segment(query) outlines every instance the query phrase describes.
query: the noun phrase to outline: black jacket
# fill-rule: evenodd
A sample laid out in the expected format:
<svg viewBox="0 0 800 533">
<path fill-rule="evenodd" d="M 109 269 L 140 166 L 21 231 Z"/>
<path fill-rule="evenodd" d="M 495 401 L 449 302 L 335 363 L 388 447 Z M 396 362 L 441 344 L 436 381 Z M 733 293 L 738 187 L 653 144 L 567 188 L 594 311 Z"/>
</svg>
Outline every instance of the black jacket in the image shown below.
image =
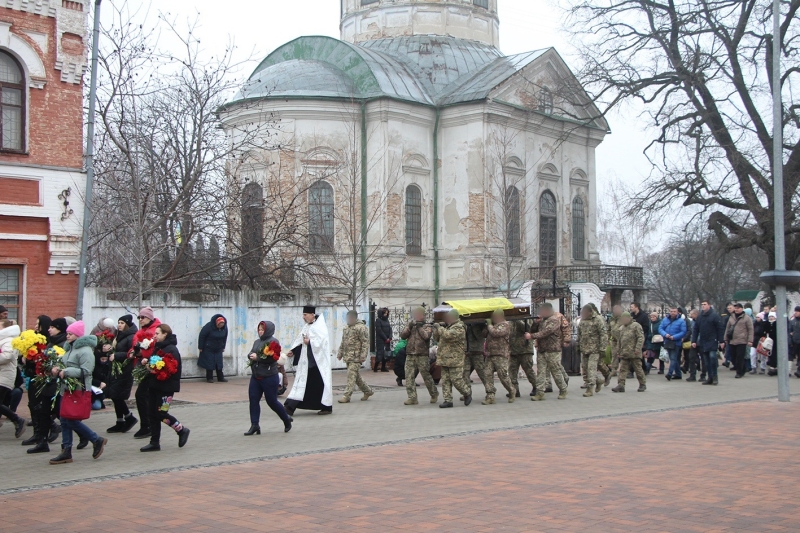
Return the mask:
<svg viewBox="0 0 800 533">
<path fill-rule="evenodd" d="M 156 343 L 153 355 L 157 355 L 161 357 L 167 354 L 172 355 L 176 360 L 178 364 L 178 368 L 177 372 L 164 381 L 159 381 L 153 374 L 147 377 L 149 387 L 153 390 L 160 391 L 166 393 L 173 394 L 180 391 L 180 382 L 182 369 L 181 358 L 180 354 L 177 348 L 177 338 L 174 334 L 170 334 L 163 342 Z"/>
<path fill-rule="evenodd" d="M 252 377 L 256 379 L 261 379 L 275 375 L 279 373 L 277 361 L 258 358 L 251 364 Z M 275 326 L 271 323 L 263 322 L 259 324 L 264 326 L 265 330 L 263 335 L 255 341 L 250 352 L 251 353 L 260 354 L 264 347 L 273 342 L 280 344 L 278 339 L 274 338 Z"/>
<path fill-rule="evenodd" d="M 100 388 L 101 383 L 109 383 L 111 367 L 111 362 L 109 362 L 107 358 L 109 354 L 102 354 L 95 350 L 95 365 L 92 374 L 92 386 Z M 102 364 L 101 359 L 102 357 L 106 357 L 106 362 Z"/>
<path fill-rule="evenodd" d="M 114 361 L 111 365 L 111 369 L 105 391 L 105 397 L 114 400 L 126 400 L 130 398 L 133 382 L 133 368 L 136 362 L 134 359 L 127 360 L 127 354 L 133 347 L 133 342 L 134 336 L 138 329 L 134 324 L 121 331 L 117 330 L 116 342 L 114 352 Z M 127 361 L 122 368 L 121 372 L 116 375 L 112 375 L 114 366 Z"/>
<path fill-rule="evenodd" d="M 691 338 L 693 343 L 697 343 L 699 351 L 705 353 L 712 352 L 716 352 L 719 344 L 724 342 L 725 330 L 725 324 L 713 308 L 710 308 L 708 312 L 701 311 L 694 322 L 692 334 Z"/>
<path fill-rule="evenodd" d="M 219 318 L 226 318 L 220 314 L 215 314 L 208 323 L 204 325 L 200 332 L 198 339 L 198 349 L 215 354 L 223 353 L 227 342 L 228 332 L 227 319 L 225 325 L 222 329 L 217 328 L 216 321 Z"/>
<path fill-rule="evenodd" d="M 391 351 L 391 342 L 393 337 L 393 333 L 391 325 L 387 319 L 380 317 L 378 317 L 375 322 L 375 351 L 377 355 L 381 355 Z M 388 344 L 386 341 L 387 340 L 391 341 Z"/>
</svg>

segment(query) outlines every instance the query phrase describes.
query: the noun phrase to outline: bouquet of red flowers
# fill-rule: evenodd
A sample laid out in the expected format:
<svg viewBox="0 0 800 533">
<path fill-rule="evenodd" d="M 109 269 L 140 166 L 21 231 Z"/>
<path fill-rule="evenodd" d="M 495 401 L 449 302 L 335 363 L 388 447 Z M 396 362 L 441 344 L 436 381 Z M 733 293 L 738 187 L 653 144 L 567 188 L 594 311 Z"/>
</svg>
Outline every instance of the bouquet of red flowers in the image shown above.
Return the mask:
<svg viewBox="0 0 800 533">
<path fill-rule="evenodd" d="M 173 356 L 160 350 L 154 355 L 149 358 L 143 359 L 142 365 L 134 370 L 134 377 L 138 383 L 148 375 L 154 375 L 158 381 L 164 381 L 178 372 L 178 362 Z"/>
<path fill-rule="evenodd" d="M 281 348 L 280 344 L 276 341 L 272 341 L 264 346 L 264 347 L 260 352 L 256 354 L 259 360 L 266 361 L 278 361 L 280 357 L 281 352 Z M 252 366 L 254 361 L 249 361 L 247 367 Z"/>
</svg>

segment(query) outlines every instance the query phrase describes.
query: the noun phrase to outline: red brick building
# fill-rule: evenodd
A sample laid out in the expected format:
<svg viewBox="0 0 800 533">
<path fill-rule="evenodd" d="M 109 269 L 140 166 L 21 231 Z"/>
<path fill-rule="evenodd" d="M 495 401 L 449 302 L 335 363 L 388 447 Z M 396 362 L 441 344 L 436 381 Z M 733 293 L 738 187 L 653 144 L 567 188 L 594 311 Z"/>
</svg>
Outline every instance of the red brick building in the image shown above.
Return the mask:
<svg viewBox="0 0 800 533">
<path fill-rule="evenodd" d="M 76 314 L 79 255 L 85 183 L 83 168 L 83 76 L 87 66 L 89 0 L 6 0 L 0 8 L 0 303 L 9 309 L 9 317 L 19 320 L 23 327 L 34 327 L 37 315 L 44 314 L 54 317 Z"/>
</svg>

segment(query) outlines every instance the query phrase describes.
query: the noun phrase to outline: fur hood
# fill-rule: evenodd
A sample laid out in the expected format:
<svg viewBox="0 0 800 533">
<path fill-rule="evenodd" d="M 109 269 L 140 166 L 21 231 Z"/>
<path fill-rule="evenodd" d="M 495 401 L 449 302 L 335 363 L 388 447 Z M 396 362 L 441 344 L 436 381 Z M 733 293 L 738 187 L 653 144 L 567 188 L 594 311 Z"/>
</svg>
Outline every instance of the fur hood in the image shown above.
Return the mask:
<svg viewBox="0 0 800 533">
<path fill-rule="evenodd" d="M 97 345 L 97 337 L 93 335 L 85 335 L 75 340 L 72 344 L 72 349 L 77 349 L 85 347 L 89 347 L 93 350 Z"/>
<path fill-rule="evenodd" d="M 0 329 L 0 341 L 5 339 L 18 337 L 21 333 L 19 325 L 13 325 L 6 328 Z"/>
</svg>

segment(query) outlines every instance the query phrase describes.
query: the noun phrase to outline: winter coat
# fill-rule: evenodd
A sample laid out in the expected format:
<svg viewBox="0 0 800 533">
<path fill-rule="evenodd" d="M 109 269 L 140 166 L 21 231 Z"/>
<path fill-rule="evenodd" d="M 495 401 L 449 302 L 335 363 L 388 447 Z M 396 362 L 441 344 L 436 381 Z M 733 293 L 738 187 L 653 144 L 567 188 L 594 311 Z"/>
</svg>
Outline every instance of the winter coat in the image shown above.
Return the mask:
<svg viewBox="0 0 800 533">
<path fill-rule="evenodd" d="M 619 357 L 623 359 L 638 359 L 642 357 L 642 349 L 644 342 L 644 334 L 641 327 L 638 322 L 631 322 L 630 324 L 624 325 L 619 325 L 617 332 L 616 346 L 615 353 L 619 354 Z"/>
<path fill-rule="evenodd" d="M 659 319 L 654 322 L 650 321 L 648 325 L 648 329 L 645 330 L 645 344 L 646 350 L 655 352 L 659 352 L 663 344 L 664 343 L 653 343 L 652 340 L 655 335 L 659 334 L 659 328 L 661 320 Z"/>
<path fill-rule="evenodd" d="M 403 330 L 400 335 L 401 339 L 409 341 L 406 347 L 407 356 L 429 356 L 430 341 L 433 330 L 432 326 L 423 322 L 410 321 Z"/>
<path fill-rule="evenodd" d="M 155 347 L 155 331 L 162 322 L 156 318 L 148 325 L 137 331 L 134 335 L 132 345 L 133 355 L 137 358 L 136 363 L 139 363 L 141 358 L 149 357 L 153 354 Z M 146 348 L 141 348 L 141 343 L 146 340 L 150 340 L 149 346 Z"/>
<path fill-rule="evenodd" d="M 474 324 L 470 324 L 466 326 L 467 331 L 466 336 L 467 353 L 474 354 L 479 354 L 483 355 L 485 350 L 486 337 L 488 333 L 488 331 L 485 323 Z"/>
<path fill-rule="evenodd" d="M 109 399 L 124 400 L 129 399 L 131 393 L 133 382 L 133 376 L 132 374 L 135 361 L 128 358 L 128 353 L 133 349 L 133 340 L 138 328 L 134 325 L 128 327 L 124 330 L 118 330 L 114 346 L 114 362 L 110 364 L 110 370 L 107 385 L 104 391 L 105 397 Z M 125 362 L 120 374 L 113 376 L 113 371 L 114 365 Z"/>
<path fill-rule="evenodd" d="M 369 333 L 364 321 L 359 320 L 353 325 L 346 325 L 343 331 L 338 356 L 346 363 L 363 363 L 367 359 L 369 352 Z"/>
<path fill-rule="evenodd" d="M 95 349 L 95 365 L 92 374 L 92 386 L 100 388 L 100 385 L 104 383 L 107 385 L 110 381 L 111 367 L 111 362 L 107 360 L 104 364 L 101 359 L 105 357 L 106 359 L 111 353 L 102 355 L 98 353 L 97 349 Z"/>
<path fill-rule="evenodd" d="M 221 329 L 216 326 L 216 322 L 218 318 L 226 318 L 220 314 L 215 314 L 208 323 L 204 325 L 199 334 L 198 341 L 198 348 L 199 352 L 198 363 L 198 367 L 210 370 L 214 370 L 218 368 L 222 368 L 223 362 L 223 355 L 227 342 L 228 333 L 227 320 L 225 322 L 225 326 Z"/>
<path fill-rule="evenodd" d="M 443 367 L 456 368 L 463 367 L 466 348 L 466 325 L 460 320 L 448 326 L 439 326 L 434 331 L 434 339 L 438 342 L 437 359 L 438 364 Z"/>
<path fill-rule="evenodd" d="M 486 343 L 486 353 L 487 357 L 493 357 L 498 356 L 508 358 L 510 354 L 510 348 L 509 343 L 512 327 L 508 321 L 504 321 L 497 324 L 487 325 L 488 333 Z"/>
<path fill-rule="evenodd" d="M 697 344 L 698 350 L 702 353 L 716 352 L 719 344 L 725 342 L 725 325 L 720 317 L 712 307 L 707 311 L 701 311 L 697 318 L 694 322 L 692 334 L 692 342 Z"/>
<path fill-rule="evenodd" d="M 767 326 L 767 322 L 763 320 L 754 320 L 753 324 L 754 328 L 753 345 L 757 346 L 760 339 L 766 335 Z"/>
<path fill-rule="evenodd" d="M 602 317 L 594 311 L 591 318 L 587 319 L 581 319 L 578 328 L 578 342 L 579 352 L 583 355 L 600 354 L 604 352 L 608 344 L 608 338 L 606 330 L 606 325 Z"/>
<path fill-rule="evenodd" d="M 95 365 L 95 360 L 94 349 L 97 344 L 97 337 L 93 335 L 86 335 L 76 339 L 74 342 L 66 344 L 65 353 L 62 357 L 62 362 L 65 366 L 64 371 L 65 378 L 73 378 L 80 379 L 83 371 L 84 382 L 86 390 L 90 390 L 92 382 L 92 377 Z M 66 385 L 62 383 L 60 391 L 63 395 Z"/>
<path fill-rule="evenodd" d="M 532 338 L 538 340 L 538 353 L 562 353 L 562 334 L 561 321 L 558 315 L 554 314 L 538 323 L 534 322 L 531 328 L 532 334 Z"/>
<path fill-rule="evenodd" d="M 178 363 L 178 367 L 177 372 L 163 381 L 158 381 L 154 375 L 147 376 L 148 384 L 151 389 L 169 394 L 173 394 L 180 391 L 180 382 L 182 370 L 181 356 L 177 348 L 177 337 L 173 334 L 169 334 L 162 343 L 156 343 L 154 347 L 154 354 L 163 358 L 167 354 L 172 355 Z"/>
<path fill-rule="evenodd" d="M 509 342 L 510 348 L 510 353 L 513 355 L 533 355 L 533 342 L 525 338 L 525 334 L 530 332 L 530 327 L 527 320 L 518 320 L 511 323 L 511 334 Z"/>
<path fill-rule="evenodd" d="M 789 342 L 792 344 L 800 344 L 800 318 L 793 317 L 789 322 L 788 331 Z"/>
<path fill-rule="evenodd" d="M 393 336 L 392 326 L 386 318 L 378 317 L 375 322 L 375 351 L 377 356 L 389 355 L 391 351 L 391 343 Z"/>
<path fill-rule="evenodd" d="M 19 353 L 12 347 L 12 340 L 22 334 L 19 325 L 13 325 L 0 330 L 0 387 L 4 387 L 9 389 L 13 389 L 16 378 Z"/>
<path fill-rule="evenodd" d="M 273 360 L 257 358 L 256 360 L 251 362 L 250 369 L 251 367 L 252 377 L 258 380 L 275 375 L 279 374 L 279 365 Z M 281 343 L 274 337 L 275 329 L 274 324 L 263 321 L 258 325 L 264 327 L 264 332 L 254 343 L 249 353 L 259 354 L 263 352 L 264 348 L 272 342 Z"/>
<path fill-rule="evenodd" d="M 676 347 L 679 347 L 688 333 L 686 322 L 683 316 L 679 315 L 673 320 L 669 314 L 661 320 L 659 327 L 659 333 L 665 338 L 665 343 L 669 340 L 667 335 L 671 335 L 673 338 L 672 340 L 676 343 Z"/>
<path fill-rule="evenodd" d="M 645 341 L 647 336 L 647 332 L 649 329 L 649 322 L 650 324 L 649 314 L 641 310 L 635 314 L 631 313 L 632 318 L 641 326 L 642 330 L 645 334 Z"/>
<path fill-rule="evenodd" d="M 751 343 L 754 335 L 753 321 L 745 314 L 737 315 L 735 313 L 729 318 L 725 332 L 725 339 L 732 345 L 741 345 Z"/>
</svg>

